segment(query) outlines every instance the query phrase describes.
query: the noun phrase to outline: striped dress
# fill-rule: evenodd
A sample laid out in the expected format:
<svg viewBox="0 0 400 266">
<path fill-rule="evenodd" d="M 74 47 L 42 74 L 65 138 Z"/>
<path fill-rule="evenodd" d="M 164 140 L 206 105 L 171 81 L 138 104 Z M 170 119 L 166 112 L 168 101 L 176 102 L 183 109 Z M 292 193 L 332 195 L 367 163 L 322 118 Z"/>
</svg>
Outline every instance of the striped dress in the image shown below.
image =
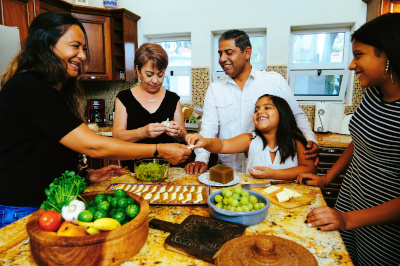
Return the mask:
<svg viewBox="0 0 400 266">
<path fill-rule="evenodd" d="M 388 103 L 382 100 L 380 88 L 367 88 L 364 94 L 362 102 L 351 119 L 349 127 L 354 145 L 354 155 L 345 178 L 336 204 L 335 209 L 342 212 L 364 209 L 376 206 L 395 198 L 400 197 L 400 100 Z M 355 265 L 400 265 L 400 225 L 389 224 L 381 226 L 373 226 L 340 232 Z"/>
</svg>

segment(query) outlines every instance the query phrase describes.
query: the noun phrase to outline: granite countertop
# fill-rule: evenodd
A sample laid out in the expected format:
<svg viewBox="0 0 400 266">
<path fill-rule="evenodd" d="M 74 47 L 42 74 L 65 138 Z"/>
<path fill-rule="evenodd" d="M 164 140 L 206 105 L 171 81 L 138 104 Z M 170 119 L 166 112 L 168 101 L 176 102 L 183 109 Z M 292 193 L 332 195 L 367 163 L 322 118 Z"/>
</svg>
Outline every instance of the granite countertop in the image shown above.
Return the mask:
<svg viewBox="0 0 400 266">
<path fill-rule="evenodd" d="M 310 191 L 310 197 L 314 197 L 312 204 L 292 209 L 287 209 L 271 204 L 266 218 L 262 223 L 247 227 L 245 235 L 274 235 L 291 240 L 307 248 L 315 257 L 320 265 L 353 265 L 338 231 L 322 232 L 314 228 L 308 228 L 304 222 L 306 215 L 313 207 L 327 206 L 321 192 L 320 188 L 294 184 L 285 184 L 290 188 L 303 187 Z M 150 228 L 149 234 L 146 242 L 139 253 L 123 264 L 124 265 L 213 265 L 207 262 L 164 249 L 164 241 L 170 233 Z M 36 265 L 30 254 L 29 239 L 24 227 L 30 216 L 28 216 L 0 230 L 0 265 Z M 181 206 L 150 205 L 149 221 L 154 218 L 180 224 L 188 216 L 192 214 L 210 217 L 207 205 Z M 162 183 L 179 185 L 184 184 L 200 184 L 197 180 L 197 176 L 185 174 L 182 168 L 171 168 L 170 177 Z M 114 177 L 104 182 L 93 184 L 86 188 L 86 192 L 106 189 L 111 183 L 142 183 L 133 176 L 127 174 L 120 177 Z M 249 175 L 239 173 L 241 184 L 266 182 L 264 180 L 256 180 Z M 213 186 L 213 191 L 220 189 Z"/>
</svg>

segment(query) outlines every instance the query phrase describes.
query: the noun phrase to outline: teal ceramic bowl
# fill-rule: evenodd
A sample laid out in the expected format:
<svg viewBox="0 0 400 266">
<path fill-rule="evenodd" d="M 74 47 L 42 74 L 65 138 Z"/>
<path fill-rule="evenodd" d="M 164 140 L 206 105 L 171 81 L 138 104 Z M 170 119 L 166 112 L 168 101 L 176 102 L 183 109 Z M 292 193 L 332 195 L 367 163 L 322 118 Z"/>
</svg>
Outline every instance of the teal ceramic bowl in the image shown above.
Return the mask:
<svg viewBox="0 0 400 266">
<path fill-rule="evenodd" d="M 246 212 L 242 212 L 230 211 L 216 207 L 215 198 L 216 195 L 222 195 L 222 191 L 217 191 L 213 193 L 208 197 L 207 202 L 209 207 L 209 211 L 212 217 L 222 220 L 236 223 L 248 226 L 254 225 L 264 221 L 268 213 L 268 209 L 270 205 L 270 201 L 263 195 L 257 192 L 249 190 L 249 196 L 253 195 L 256 196 L 259 202 L 263 202 L 266 206 L 260 209 Z"/>
</svg>

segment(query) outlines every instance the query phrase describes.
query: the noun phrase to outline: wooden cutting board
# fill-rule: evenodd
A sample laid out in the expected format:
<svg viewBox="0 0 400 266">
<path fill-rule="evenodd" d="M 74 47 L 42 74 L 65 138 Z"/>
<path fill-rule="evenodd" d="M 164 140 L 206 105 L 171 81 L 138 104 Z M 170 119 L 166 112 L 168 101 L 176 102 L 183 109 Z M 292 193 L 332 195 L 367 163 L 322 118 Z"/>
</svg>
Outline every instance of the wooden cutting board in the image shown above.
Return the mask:
<svg viewBox="0 0 400 266">
<path fill-rule="evenodd" d="M 295 208 L 311 204 L 316 201 L 316 193 L 312 190 L 311 190 L 304 185 L 298 185 L 294 184 L 288 185 L 284 184 L 286 185 L 276 185 L 278 186 L 282 188 L 282 189 L 276 191 L 268 194 L 262 191 L 266 188 L 252 188 L 251 190 L 257 191 L 258 192 L 266 196 L 270 201 L 272 203 L 278 206 L 289 209 Z M 292 198 L 288 201 L 284 202 L 279 202 L 276 196 L 276 194 L 282 191 L 284 187 L 298 192 L 298 193 L 302 194 L 302 196 L 297 198 Z"/>
<path fill-rule="evenodd" d="M 243 225 L 196 215 L 190 215 L 180 224 L 171 223 L 169 222 L 156 219 L 152 219 L 149 224 L 150 227 L 156 229 L 171 232 L 165 241 L 164 246 L 166 249 L 198 258 L 211 263 L 215 263 L 213 257 L 223 244 L 232 239 L 244 235 L 246 227 Z"/>
</svg>

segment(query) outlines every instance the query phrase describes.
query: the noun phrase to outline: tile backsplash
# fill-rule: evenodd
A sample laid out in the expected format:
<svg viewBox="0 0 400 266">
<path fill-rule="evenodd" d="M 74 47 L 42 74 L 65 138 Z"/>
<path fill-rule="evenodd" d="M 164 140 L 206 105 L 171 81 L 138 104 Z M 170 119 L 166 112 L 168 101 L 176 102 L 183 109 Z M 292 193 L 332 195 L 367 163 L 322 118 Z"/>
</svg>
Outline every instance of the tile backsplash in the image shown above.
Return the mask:
<svg viewBox="0 0 400 266">
<path fill-rule="evenodd" d="M 131 82 L 101 82 L 95 81 L 93 82 L 82 82 L 86 95 L 87 99 L 105 99 L 106 115 L 107 121 L 109 121 L 109 115 L 111 115 L 113 111 L 115 99 L 119 91 L 133 87 L 137 83 Z M 210 82 L 210 72 L 209 68 L 192 68 L 192 104 L 183 106 L 192 107 L 197 105 L 203 107 L 204 98 Z M 359 79 L 355 78 L 354 80 L 353 93 L 353 106 L 345 106 L 345 113 L 349 113 L 354 112 L 359 105 L 362 99 L 363 89 L 360 85 Z M 312 126 L 314 129 L 315 105 L 307 105 L 301 104 L 300 106 L 307 115 Z M 267 71 L 274 71 L 280 73 L 287 80 L 287 66 L 268 66 Z M 86 99 L 83 101 L 83 107 L 86 111 Z"/>
</svg>

